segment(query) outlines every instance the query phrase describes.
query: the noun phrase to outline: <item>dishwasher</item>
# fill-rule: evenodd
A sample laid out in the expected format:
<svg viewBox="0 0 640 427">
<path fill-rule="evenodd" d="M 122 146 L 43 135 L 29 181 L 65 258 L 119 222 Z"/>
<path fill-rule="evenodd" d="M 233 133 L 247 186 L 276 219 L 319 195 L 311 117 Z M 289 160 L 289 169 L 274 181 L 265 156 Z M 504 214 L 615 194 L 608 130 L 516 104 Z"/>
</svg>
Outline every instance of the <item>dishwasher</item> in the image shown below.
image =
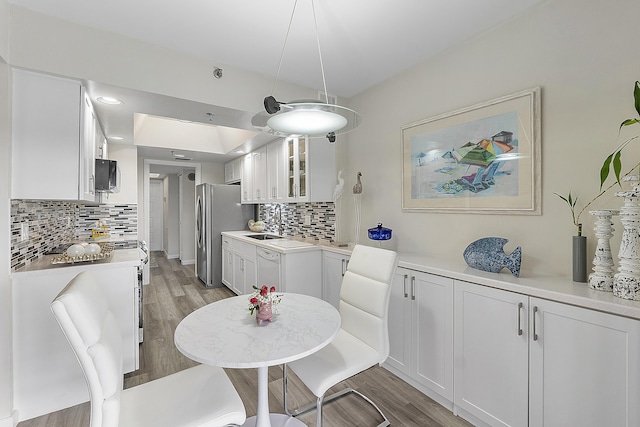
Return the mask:
<svg viewBox="0 0 640 427">
<path fill-rule="evenodd" d="M 256 248 L 257 256 L 257 279 L 258 287 L 265 285 L 270 286 L 275 286 L 279 292 L 283 292 L 281 281 L 281 254 L 275 251 L 258 247 Z"/>
</svg>

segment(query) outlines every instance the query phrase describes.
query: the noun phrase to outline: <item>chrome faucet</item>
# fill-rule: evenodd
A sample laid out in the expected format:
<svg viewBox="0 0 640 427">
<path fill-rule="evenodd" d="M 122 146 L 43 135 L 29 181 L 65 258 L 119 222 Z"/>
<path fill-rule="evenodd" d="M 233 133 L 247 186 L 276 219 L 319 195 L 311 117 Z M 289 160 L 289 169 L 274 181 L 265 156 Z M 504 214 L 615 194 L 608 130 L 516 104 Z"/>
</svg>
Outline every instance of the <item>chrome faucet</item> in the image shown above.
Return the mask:
<svg viewBox="0 0 640 427">
<path fill-rule="evenodd" d="M 283 226 L 282 219 L 281 206 L 282 205 L 278 204 L 274 207 L 276 212 L 274 216 L 274 222 L 277 218 L 278 229 L 278 233 L 281 237 L 283 234 Z"/>
</svg>

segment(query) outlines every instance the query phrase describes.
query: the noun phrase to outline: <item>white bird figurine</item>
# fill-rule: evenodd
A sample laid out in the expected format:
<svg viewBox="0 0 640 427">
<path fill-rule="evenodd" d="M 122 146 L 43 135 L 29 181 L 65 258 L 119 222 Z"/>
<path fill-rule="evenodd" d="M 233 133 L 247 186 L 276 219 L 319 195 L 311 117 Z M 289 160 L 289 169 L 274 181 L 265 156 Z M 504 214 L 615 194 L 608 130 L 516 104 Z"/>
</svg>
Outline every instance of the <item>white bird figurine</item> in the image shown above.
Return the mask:
<svg viewBox="0 0 640 427">
<path fill-rule="evenodd" d="M 333 194 L 333 199 L 334 203 L 336 203 L 338 199 L 342 196 L 344 184 L 344 180 L 342 176 L 343 174 L 343 170 L 338 171 L 338 184 L 335 186 Z"/>
<path fill-rule="evenodd" d="M 357 181 L 353 188 L 353 194 L 361 194 L 362 192 L 362 184 L 360 178 L 362 176 L 361 172 L 358 172 L 357 175 Z"/>
</svg>

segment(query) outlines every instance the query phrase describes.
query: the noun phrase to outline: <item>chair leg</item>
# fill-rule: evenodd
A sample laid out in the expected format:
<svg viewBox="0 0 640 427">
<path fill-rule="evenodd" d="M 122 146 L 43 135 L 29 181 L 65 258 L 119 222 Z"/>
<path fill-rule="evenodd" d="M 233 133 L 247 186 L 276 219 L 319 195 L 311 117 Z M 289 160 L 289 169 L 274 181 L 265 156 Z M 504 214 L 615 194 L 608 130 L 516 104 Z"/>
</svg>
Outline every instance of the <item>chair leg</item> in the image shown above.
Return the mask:
<svg viewBox="0 0 640 427">
<path fill-rule="evenodd" d="M 295 410 L 290 411 L 288 407 L 287 390 L 287 367 L 285 363 L 283 366 L 283 395 L 285 414 L 295 417 L 315 409 L 317 410 L 317 427 L 322 427 L 322 409 L 324 404 L 343 396 L 347 394 L 353 393 L 359 396 L 373 406 L 382 417 L 383 421 L 376 427 L 385 427 L 390 426 L 390 423 L 384 414 L 374 402 L 366 396 L 352 388 L 345 389 L 335 393 L 325 398 L 324 396 L 318 397 L 316 403 L 311 403 Z"/>
<path fill-rule="evenodd" d="M 296 416 L 288 410 L 288 388 L 287 371 L 287 367 L 286 363 L 284 364 L 283 365 L 283 400 L 285 413 L 289 416 Z"/>
<path fill-rule="evenodd" d="M 323 400 L 323 396 L 317 398 L 316 404 L 317 414 L 317 419 L 316 426 L 318 427 L 322 427 L 322 420 Z"/>
</svg>

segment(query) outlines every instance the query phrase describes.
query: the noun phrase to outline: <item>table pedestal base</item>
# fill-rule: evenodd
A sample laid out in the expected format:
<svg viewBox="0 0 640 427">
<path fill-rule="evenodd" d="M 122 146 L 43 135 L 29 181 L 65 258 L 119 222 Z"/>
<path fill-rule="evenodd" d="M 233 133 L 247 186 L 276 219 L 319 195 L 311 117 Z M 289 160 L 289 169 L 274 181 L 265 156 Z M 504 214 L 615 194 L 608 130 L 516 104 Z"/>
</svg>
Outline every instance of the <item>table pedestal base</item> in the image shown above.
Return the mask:
<svg viewBox="0 0 640 427">
<path fill-rule="evenodd" d="M 299 420 L 294 417 L 291 417 L 285 414 L 269 414 L 270 423 L 272 427 L 300 427 L 307 426 L 303 422 Z M 246 422 L 243 425 L 243 427 L 256 427 L 257 417 L 253 417 L 247 418 Z"/>
</svg>

